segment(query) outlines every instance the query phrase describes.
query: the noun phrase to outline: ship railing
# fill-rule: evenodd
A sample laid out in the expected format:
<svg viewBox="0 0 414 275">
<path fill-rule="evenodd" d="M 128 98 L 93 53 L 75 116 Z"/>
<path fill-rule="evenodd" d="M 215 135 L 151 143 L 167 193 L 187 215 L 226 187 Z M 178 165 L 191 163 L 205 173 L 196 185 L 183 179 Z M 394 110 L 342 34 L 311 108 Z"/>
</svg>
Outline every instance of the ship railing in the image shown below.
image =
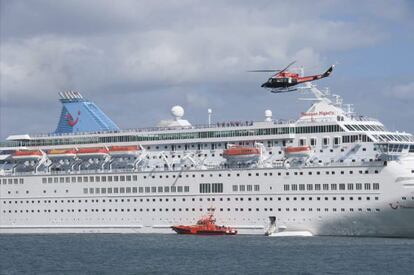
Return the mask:
<svg viewBox="0 0 414 275">
<path fill-rule="evenodd" d="M 347 114 L 346 117 L 354 121 L 364 121 L 377 122 L 381 122 L 378 119 L 365 116 L 357 114 Z"/>
<path fill-rule="evenodd" d="M 85 135 L 104 134 L 109 134 L 132 133 L 152 132 L 161 131 L 170 131 L 184 129 L 189 129 L 187 130 L 196 129 L 226 128 L 247 127 L 254 126 L 255 121 L 227 121 L 225 122 L 218 122 L 210 124 L 198 124 L 190 126 L 182 127 L 153 127 L 135 128 L 131 128 L 119 130 L 107 131 L 78 132 L 72 133 L 44 133 L 30 134 L 30 138 L 55 137 L 69 137 Z M 277 120 L 273 120 L 273 124 L 278 125 L 289 124 L 296 123 L 296 120 L 288 120 L 281 119 Z"/>
<path fill-rule="evenodd" d="M 238 171 L 261 170 L 266 170 L 279 169 L 288 171 L 292 169 L 311 168 L 336 168 L 359 167 L 382 167 L 386 165 L 384 161 L 368 161 L 370 162 L 360 161 L 362 162 L 326 163 L 321 164 L 317 163 L 308 164 L 300 166 L 295 166 L 287 167 L 281 163 L 277 163 L 270 167 L 246 166 L 231 166 L 225 165 L 210 166 L 206 169 L 202 170 L 197 168 L 193 169 L 182 168 L 178 167 L 172 170 L 161 170 L 163 169 L 147 170 L 125 169 L 87 170 L 65 171 L 53 171 L 49 172 L 45 171 L 31 172 L 22 172 L 2 171 L 1 176 L 21 176 L 44 175 L 50 176 L 59 175 L 68 175 L 103 174 L 126 173 L 135 173 L 166 172 L 179 172 L 186 171 L 184 172 L 207 171 L 218 171 L 229 170 Z"/>
</svg>

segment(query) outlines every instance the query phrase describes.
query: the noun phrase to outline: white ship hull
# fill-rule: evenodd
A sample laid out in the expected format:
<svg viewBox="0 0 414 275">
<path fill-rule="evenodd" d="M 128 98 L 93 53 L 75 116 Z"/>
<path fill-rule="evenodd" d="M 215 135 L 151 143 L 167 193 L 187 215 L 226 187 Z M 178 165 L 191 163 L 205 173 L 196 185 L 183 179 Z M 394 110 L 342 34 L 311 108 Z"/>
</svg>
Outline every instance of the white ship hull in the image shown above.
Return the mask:
<svg viewBox="0 0 414 275">
<path fill-rule="evenodd" d="M 414 237 L 414 175 L 410 172 L 414 162 L 406 161 L 402 163 L 390 162 L 385 166 L 380 165 L 319 168 L 234 170 L 173 172 L 137 173 L 137 181 L 124 182 L 88 183 L 59 183 L 60 176 L 52 176 L 54 182 L 57 177 L 57 183 L 42 183 L 42 178 L 50 178 L 42 175 L 25 177 L 23 184 L 1 184 L 1 206 L 0 233 L 172 233 L 170 226 L 177 224 L 192 224 L 210 208 L 216 208 L 217 223 L 237 228 L 240 233 L 255 234 L 264 234 L 269 224 L 269 216 L 276 216 L 276 225 L 282 225 L 292 231 L 308 231 L 315 235 L 385 236 Z M 172 185 L 174 180 L 170 177 L 174 174 L 183 176 L 176 181 L 176 186 L 188 186 L 190 191 L 181 193 L 156 193 L 146 194 L 132 193 L 133 187 L 154 187 Z M 111 188 L 131 187 L 131 194 L 84 194 L 84 188 L 91 188 L 95 190 L 97 186 Z M 198 190 L 199 182 L 223 182 L 224 190 L 222 194 L 200 194 Z M 315 190 L 315 184 L 334 184 L 349 183 L 354 184 L 353 190 Z M 259 185 L 259 191 L 232 191 L 236 177 L 238 185 Z M 284 185 L 299 184 L 312 185 L 312 190 L 284 191 Z M 355 183 L 370 183 L 370 190 L 355 190 Z M 373 183 L 379 183 L 379 190 L 372 190 Z M 102 176 L 107 174 L 87 174 L 88 177 Z"/>
</svg>

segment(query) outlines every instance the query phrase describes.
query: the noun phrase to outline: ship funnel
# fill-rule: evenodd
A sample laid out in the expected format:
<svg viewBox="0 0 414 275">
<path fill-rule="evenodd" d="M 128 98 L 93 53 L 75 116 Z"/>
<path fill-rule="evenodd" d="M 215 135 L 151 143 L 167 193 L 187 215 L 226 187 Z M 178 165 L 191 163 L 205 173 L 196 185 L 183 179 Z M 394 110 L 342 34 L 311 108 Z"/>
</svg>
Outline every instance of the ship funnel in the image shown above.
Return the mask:
<svg viewBox="0 0 414 275">
<path fill-rule="evenodd" d="M 59 121 L 55 133 L 65 133 L 88 132 L 114 131 L 118 131 L 119 127 L 94 103 L 84 98 L 79 92 L 73 91 L 68 91 L 64 92 L 59 93 L 61 104 L 63 105 Z"/>
</svg>

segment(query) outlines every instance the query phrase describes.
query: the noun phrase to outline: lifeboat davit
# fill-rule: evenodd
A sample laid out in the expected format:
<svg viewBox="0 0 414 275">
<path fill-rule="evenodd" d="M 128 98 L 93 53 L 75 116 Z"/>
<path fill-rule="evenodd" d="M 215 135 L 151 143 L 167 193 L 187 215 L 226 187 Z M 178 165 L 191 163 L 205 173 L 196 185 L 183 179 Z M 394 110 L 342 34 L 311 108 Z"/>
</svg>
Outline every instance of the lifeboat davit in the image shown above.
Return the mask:
<svg viewBox="0 0 414 275">
<path fill-rule="evenodd" d="M 213 216 L 213 213 L 209 213 L 208 215 L 202 218 L 198 221 L 196 225 L 180 225 L 171 227 L 175 232 L 179 234 L 202 235 L 236 235 L 238 231 L 230 227 L 224 226 L 219 226 L 215 224 L 216 220 Z"/>
<path fill-rule="evenodd" d="M 47 150 L 47 154 L 49 158 L 73 158 L 75 157 L 77 152 L 76 151 L 75 149 L 52 149 L 48 151 Z"/>
<path fill-rule="evenodd" d="M 138 150 L 140 150 L 141 149 L 137 146 L 111 146 L 113 147 L 109 147 L 109 154 L 114 155 L 132 155 L 136 154 Z"/>
<path fill-rule="evenodd" d="M 78 149 L 77 154 L 80 157 L 101 157 L 107 155 L 109 151 L 107 150 L 109 149 L 96 147 L 94 148 L 82 148 Z"/>
<path fill-rule="evenodd" d="M 13 159 L 39 159 L 43 157 L 43 154 L 41 150 L 19 150 L 21 151 L 16 151 L 12 156 Z"/>
<path fill-rule="evenodd" d="M 223 151 L 223 156 L 227 161 L 236 162 L 247 162 L 258 161 L 260 157 L 260 149 L 255 147 L 254 147 L 233 146 Z"/>
<path fill-rule="evenodd" d="M 285 148 L 285 154 L 287 158 L 306 158 L 310 156 L 311 152 L 311 147 L 309 146 L 290 146 Z"/>
</svg>

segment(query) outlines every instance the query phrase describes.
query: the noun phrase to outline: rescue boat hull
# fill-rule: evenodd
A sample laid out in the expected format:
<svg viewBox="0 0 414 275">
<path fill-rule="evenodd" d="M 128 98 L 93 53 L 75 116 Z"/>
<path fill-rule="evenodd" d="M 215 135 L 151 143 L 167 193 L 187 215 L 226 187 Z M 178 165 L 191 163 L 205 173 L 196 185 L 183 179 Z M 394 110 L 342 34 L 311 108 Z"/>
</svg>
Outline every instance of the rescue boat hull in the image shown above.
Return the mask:
<svg viewBox="0 0 414 275">
<path fill-rule="evenodd" d="M 177 234 L 190 235 L 236 235 L 237 231 L 232 229 L 228 229 L 222 230 L 223 229 L 215 230 L 211 230 L 191 228 L 183 226 L 173 226 L 171 227 Z"/>
</svg>

